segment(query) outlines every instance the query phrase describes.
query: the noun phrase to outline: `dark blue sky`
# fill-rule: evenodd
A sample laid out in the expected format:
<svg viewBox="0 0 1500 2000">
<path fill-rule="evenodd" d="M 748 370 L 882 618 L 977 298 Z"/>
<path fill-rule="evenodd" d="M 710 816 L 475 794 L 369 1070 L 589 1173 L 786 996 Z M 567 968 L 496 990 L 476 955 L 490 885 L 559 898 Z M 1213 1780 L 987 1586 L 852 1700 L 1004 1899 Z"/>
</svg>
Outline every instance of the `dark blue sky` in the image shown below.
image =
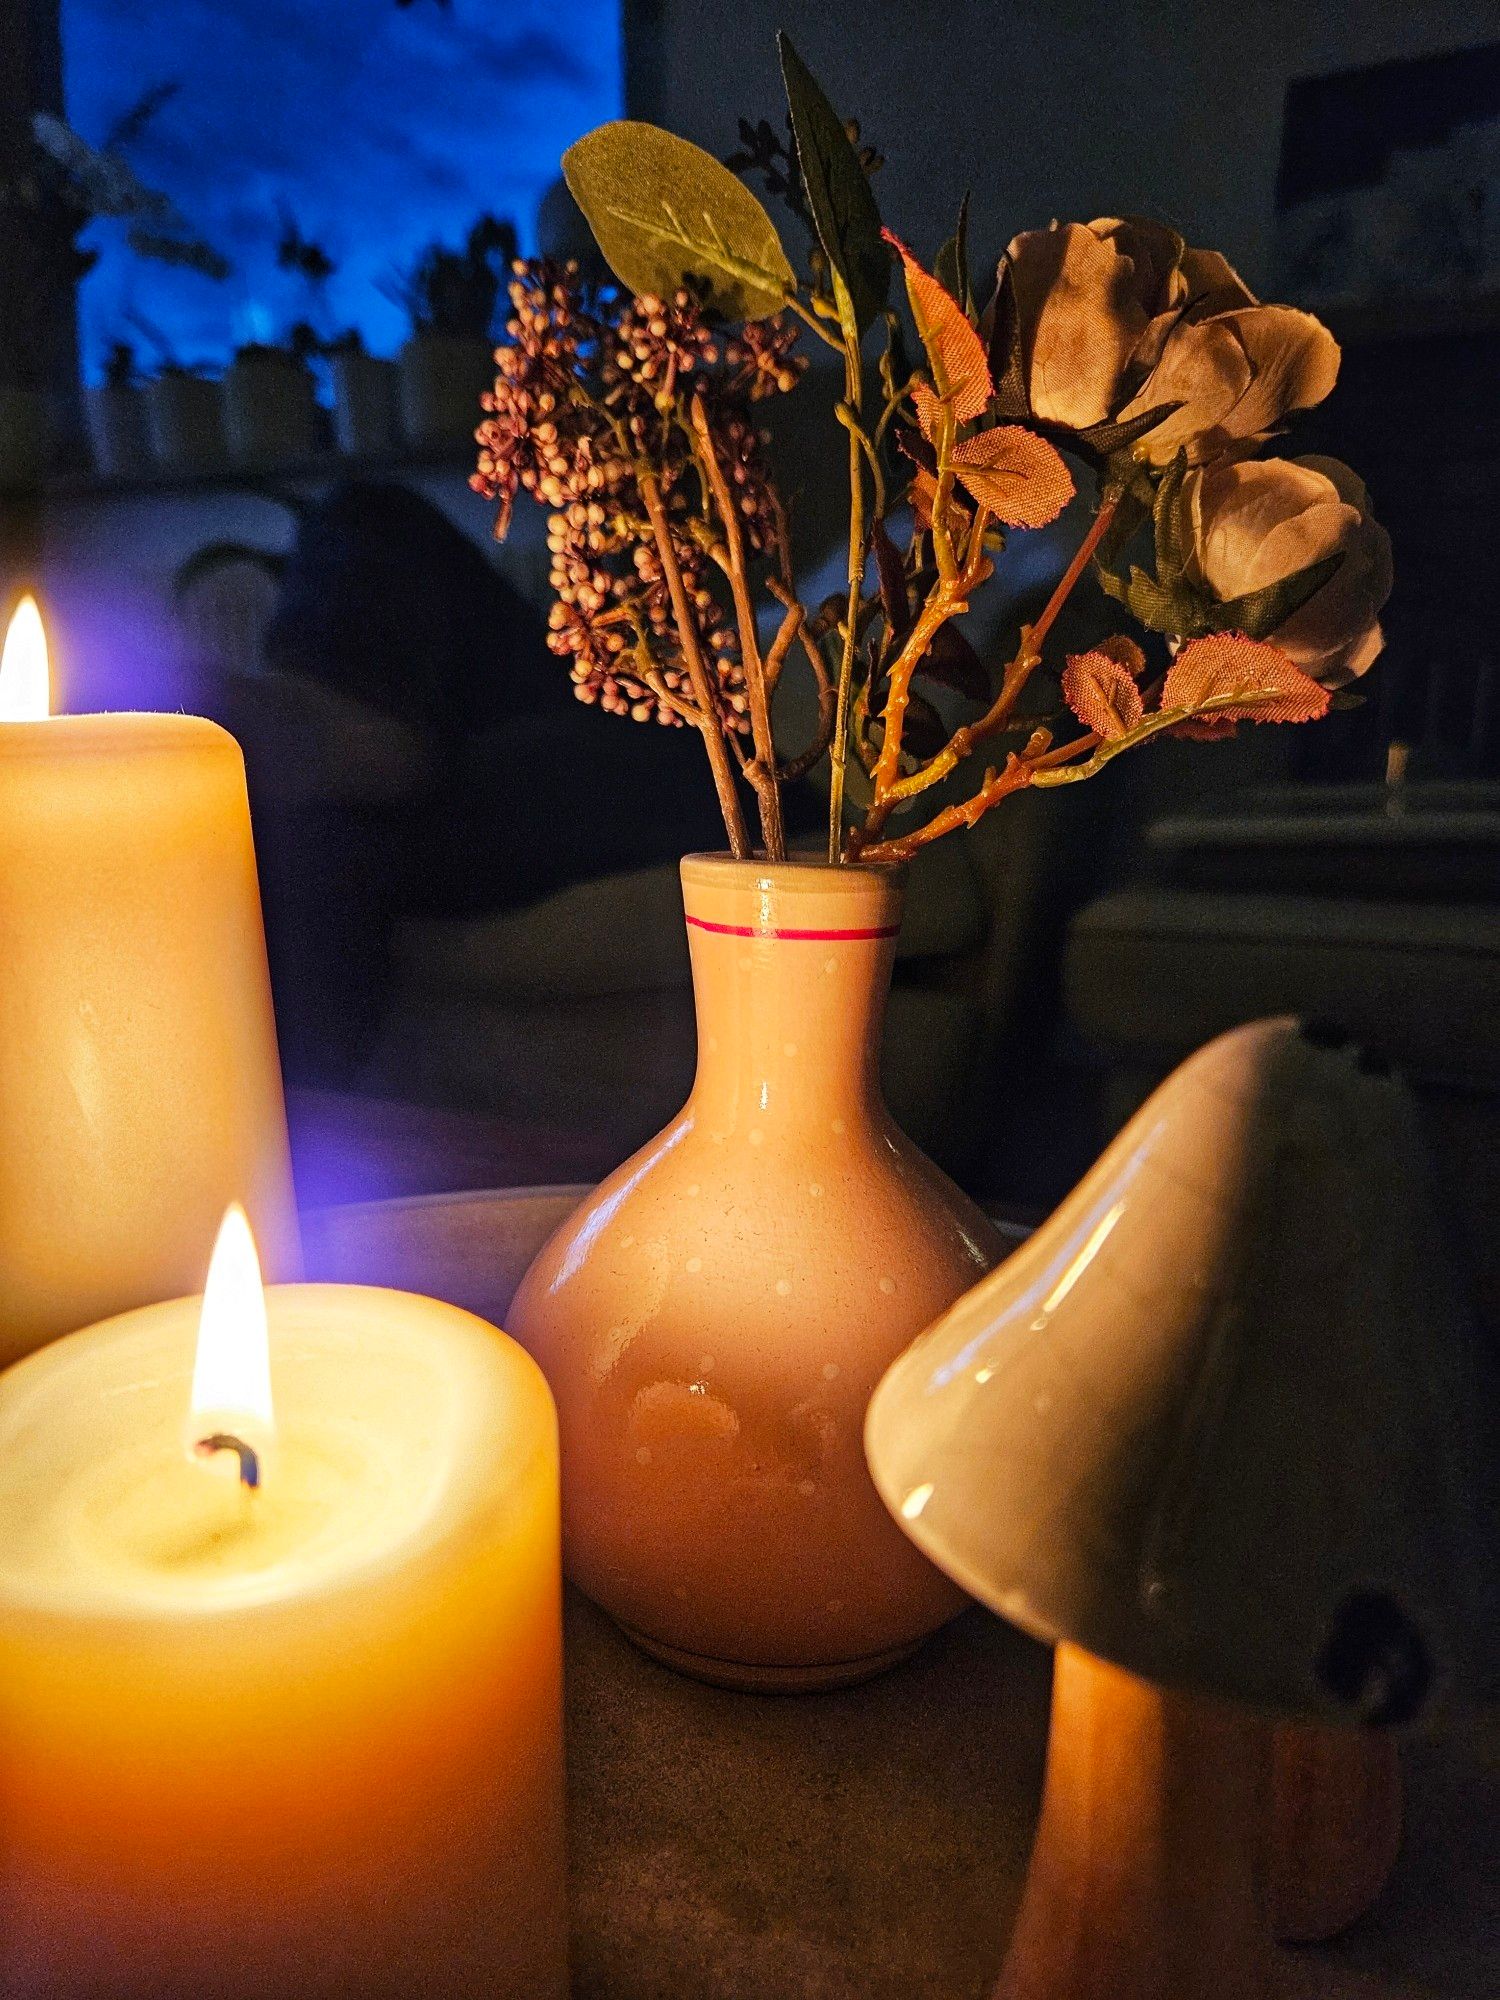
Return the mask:
<svg viewBox="0 0 1500 2000">
<path fill-rule="evenodd" d="M 63 0 L 68 116 L 85 138 L 95 142 L 143 91 L 170 78 L 181 86 L 129 155 L 144 179 L 171 194 L 200 233 L 232 260 L 235 273 L 222 284 L 132 259 L 113 236 L 81 296 L 84 350 L 90 374 L 112 338 L 133 338 L 147 361 L 156 358 L 124 321 L 131 307 L 162 328 L 180 360 L 221 360 L 239 340 L 276 337 L 311 307 L 307 287 L 275 268 L 278 199 L 288 201 L 303 232 L 327 248 L 340 268 L 326 289 L 325 332 L 356 323 L 374 351 L 391 351 L 405 334 L 404 315 L 376 287 L 435 237 L 456 243 L 481 209 L 514 215 L 528 243 L 537 200 L 555 175 L 560 152 L 576 135 L 621 110 L 619 0 L 453 0 L 448 10 L 429 0 L 401 9 L 387 0 Z"/>
</svg>

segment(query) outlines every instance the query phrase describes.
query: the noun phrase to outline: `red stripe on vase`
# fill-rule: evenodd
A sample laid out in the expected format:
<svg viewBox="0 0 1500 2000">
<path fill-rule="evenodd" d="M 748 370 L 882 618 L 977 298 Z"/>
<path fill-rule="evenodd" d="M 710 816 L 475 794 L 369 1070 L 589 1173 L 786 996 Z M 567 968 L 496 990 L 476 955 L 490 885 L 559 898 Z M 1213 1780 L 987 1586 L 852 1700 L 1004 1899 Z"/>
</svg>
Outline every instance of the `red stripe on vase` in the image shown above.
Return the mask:
<svg viewBox="0 0 1500 2000">
<path fill-rule="evenodd" d="M 688 925 L 710 933 L 739 937 L 822 942 L 879 940 L 897 936 L 899 924 L 867 928 L 815 929 L 776 927 L 769 928 L 713 922 L 688 914 L 685 919 Z"/>
</svg>

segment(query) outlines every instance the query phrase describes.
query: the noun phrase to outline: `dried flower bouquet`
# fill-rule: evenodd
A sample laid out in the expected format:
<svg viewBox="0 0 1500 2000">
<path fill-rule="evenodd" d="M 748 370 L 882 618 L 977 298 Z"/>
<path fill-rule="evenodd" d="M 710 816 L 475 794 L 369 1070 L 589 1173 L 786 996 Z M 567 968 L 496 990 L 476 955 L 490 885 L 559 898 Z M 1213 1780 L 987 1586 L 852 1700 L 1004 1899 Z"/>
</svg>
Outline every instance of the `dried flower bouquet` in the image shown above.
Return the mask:
<svg viewBox="0 0 1500 2000">
<path fill-rule="evenodd" d="M 1323 400 L 1337 377 L 1339 348 L 1315 317 L 1256 299 L 1226 260 L 1152 221 L 1105 219 L 1019 234 L 1000 261 L 992 296 L 978 308 L 968 272 L 967 205 L 930 271 L 881 223 L 870 181 L 878 162 L 782 37 L 790 138 L 744 123 L 742 151 L 726 165 L 660 128 L 628 120 L 602 126 L 569 149 L 563 169 L 619 286 L 586 286 L 575 268 L 519 262 L 474 484 L 499 503 L 502 535 L 519 489 L 550 510 L 553 650 L 570 658 L 577 696 L 619 714 L 700 730 L 735 856 L 751 854 L 738 779 L 754 792 L 766 858 L 784 856 L 781 786 L 830 759 L 829 860 L 900 860 L 1024 788 L 1076 784 L 1157 735 L 1227 738 L 1245 721 L 1313 721 L 1378 655 L 1391 554 L 1358 477 L 1336 460 L 1256 457 L 1289 416 Z M 797 386 L 806 336 L 839 355 L 849 474 L 847 594 L 814 609 L 798 597 L 787 523 L 756 405 Z M 993 677 L 956 624 L 994 570 L 1008 531 L 1045 527 L 1072 501 L 1080 473 L 1094 492 L 1092 519 L 1043 610 Z M 1047 639 L 1071 592 L 1090 568 L 1158 648 L 1155 667 L 1137 639 L 1118 633 L 1059 663 L 1047 657 Z M 819 716 L 812 740 L 791 749 L 774 741 L 771 698 L 794 660 L 814 676 Z M 799 277 L 764 206 L 739 175 L 753 175 L 806 225 L 812 249 Z M 919 816 L 934 787 L 966 768 L 980 773 L 968 793 Z M 972 719 L 946 724 L 921 682 L 966 702 Z M 899 267 L 917 347 L 887 300 Z"/>
</svg>

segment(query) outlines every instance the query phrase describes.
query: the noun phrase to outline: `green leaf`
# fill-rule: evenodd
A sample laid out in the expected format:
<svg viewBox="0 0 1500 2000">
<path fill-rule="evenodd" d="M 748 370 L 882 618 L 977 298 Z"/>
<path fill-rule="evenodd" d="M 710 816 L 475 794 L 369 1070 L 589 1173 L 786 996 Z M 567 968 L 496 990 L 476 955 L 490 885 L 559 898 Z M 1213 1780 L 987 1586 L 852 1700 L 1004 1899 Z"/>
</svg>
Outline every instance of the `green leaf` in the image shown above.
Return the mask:
<svg viewBox="0 0 1500 2000">
<path fill-rule="evenodd" d="M 1114 517 L 1097 547 L 1095 561 L 1100 570 L 1107 570 L 1149 516 L 1150 504 L 1135 492 L 1128 489 L 1120 493 Z"/>
<path fill-rule="evenodd" d="M 749 189 L 706 151 L 656 126 L 623 119 L 603 125 L 577 141 L 563 156 L 564 176 L 614 274 L 630 292 L 670 298 L 685 284 L 697 289 L 708 308 L 728 320 L 755 320 L 778 312 L 795 286 L 795 277 L 770 216 Z"/>
<path fill-rule="evenodd" d="M 882 610 L 889 630 L 894 637 L 902 636 L 912 623 L 907 579 L 903 560 L 883 521 L 877 519 L 872 526 L 871 539 L 876 562 Z"/>
<path fill-rule="evenodd" d="M 973 304 L 968 265 L 967 238 L 970 194 L 967 190 L 961 203 L 955 233 L 941 246 L 934 264 L 934 276 L 961 304 L 967 314 L 972 314 Z"/>
<path fill-rule="evenodd" d="M 939 628 L 928 651 L 914 668 L 914 674 L 953 690 L 971 702 L 988 702 L 991 692 L 991 676 L 975 648 L 956 625 L 949 623 Z"/>
<path fill-rule="evenodd" d="M 908 345 L 904 324 L 898 316 L 892 313 L 887 315 L 888 325 L 888 370 L 893 386 L 898 388 L 905 385 L 911 378 L 917 365 Z"/>
<path fill-rule="evenodd" d="M 1095 569 L 1101 585 L 1107 593 L 1126 605 L 1136 619 L 1149 629 L 1174 636 L 1195 631 L 1194 606 L 1185 605 L 1180 594 L 1168 592 L 1137 566 L 1132 566 L 1128 582 L 1101 564 Z"/>
<path fill-rule="evenodd" d="M 1154 508 L 1154 524 L 1157 578 L 1164 591 L 1173 591 L 1182 577 L 1187 552 L 1183 546 L 1177 502 L 1187 473 L 1187 454 L 1181 449 L 1168 467 L 1156 492 Z"/>
<path fill-rule="evenodd" d="M 880 218 L 869 181 L 848 132 L 821 87 L 784 32 L 778 36 L 782 71 L 807 201 L 821 246 L 848 293 L 857 338 L 883 309 L 889 290 L 890 264 L 882 243 Z"/>
<path fill-rule="evenodd" d="M 1029 399 L 1026 383 L 1023 346 L 1013 280 L 1007 258 L 1002 258 L 997 267 L 995 294 L 988 310 L 988 359 L 995 387 L 995 413 L 1005 419 L 1026 418 L 1029 414 Z"/>
<path fill-rule="evenodd" d="M 1206 606 L 1204 631 L 1238 631 L 1253 639 L 1265 639 L 1277 631 L 1330 580 L 1343 561 L 1343 552 L 1336 552 L 1261 588 L 1234 599 Z"/>
<path fill-rule="evenodd" d="M 912 691 L 908 694 L 902 737 L 903 763 L 908 758 L 924 761 L 936 755 L 946 744 L 950 733 L 934 705 L 918 692 Z"/>
<path fill-rule="evenodd" d="M 1165 402 L 1128 420 L 1103 421 L 1075 433 L 1077 443 L 1104 460 L 1126 449 L 1182 408 L 1181 402 Z"/>
</svg>

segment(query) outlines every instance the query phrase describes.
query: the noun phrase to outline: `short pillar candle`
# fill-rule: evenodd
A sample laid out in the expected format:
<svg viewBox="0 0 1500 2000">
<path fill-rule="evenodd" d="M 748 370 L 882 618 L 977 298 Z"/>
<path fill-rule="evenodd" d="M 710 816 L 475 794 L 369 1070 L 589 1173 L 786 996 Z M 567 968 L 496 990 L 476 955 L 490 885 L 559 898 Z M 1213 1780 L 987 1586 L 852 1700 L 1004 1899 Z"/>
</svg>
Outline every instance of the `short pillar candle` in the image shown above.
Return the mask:
<svg viewBox="0 0 1500 2000">
<path fill-rule="evenodd" d="M 51 1343 L 0 1377 L 0 1993 L 9 2000 L 451 2000 L 562 2000 L 566 1992 L 558 1472 L 555 1410 L 540 1371 L 517 1345 L 473 1316 L 430 1300 L 365 1288 L 301 1285 L 268 1290 L 261 1316 L 262 1365 L 238 1376 L 195 1348 L 198 1299 L 145 1308 Z M 259 1285 L 232 1310 L 253 1331 Z"/>
</svg>

